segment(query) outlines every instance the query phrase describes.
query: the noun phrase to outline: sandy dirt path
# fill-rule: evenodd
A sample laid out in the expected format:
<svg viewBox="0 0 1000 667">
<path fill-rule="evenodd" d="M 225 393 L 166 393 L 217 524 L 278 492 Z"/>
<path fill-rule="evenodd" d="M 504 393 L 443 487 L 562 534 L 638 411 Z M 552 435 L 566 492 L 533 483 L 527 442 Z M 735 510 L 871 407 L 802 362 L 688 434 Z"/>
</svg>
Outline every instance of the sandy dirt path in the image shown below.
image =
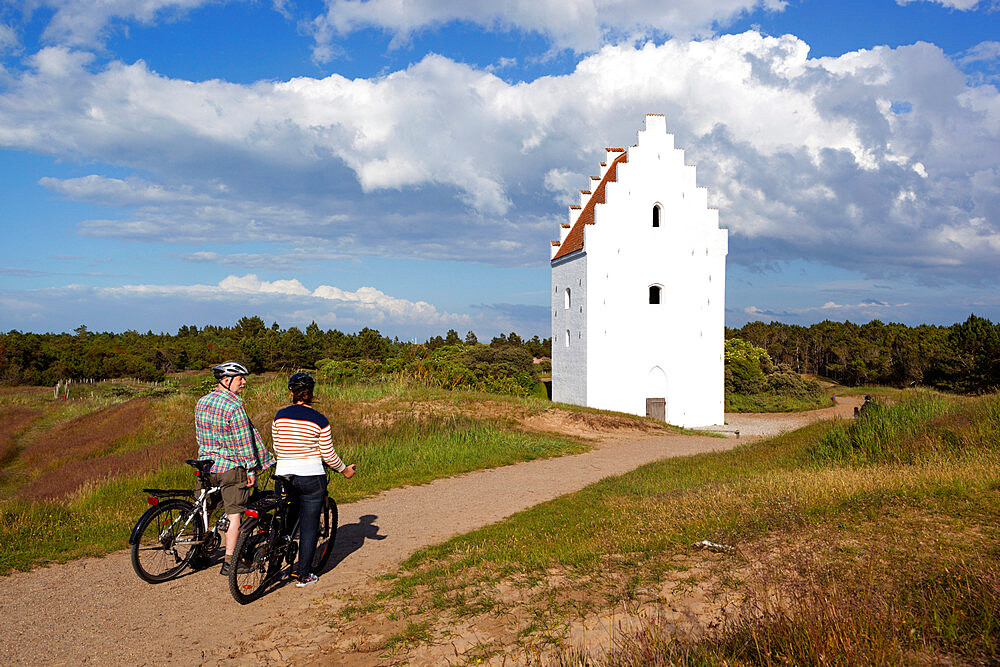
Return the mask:
<svg viewBox="0 0 1000 667">
<path fill-rule="evenodd" d="M 733 448 L 753 437 L 776 434 L 821 419 L 851 416 L 856 399 L 842 399 L 838 406 L 806 413 L 759 415 L 727 415 L 727 428 L 741 431 L 741 438 L 638 433 L 598 433 L 594 450 L 583 454 L 529 462 L 438 480 L 429 484 L 387 491 L 375 497 L 340 507 L 340 527 L 330 567 L 318 584 L 301 590 L 288 586 L 273 591 L 252 605 L 240 606 L 229 596 L 227 582 L 214 568 L 186 574 L 175 581 L 153 586 L 141 582 L 132 571 L 127 550 L 0 578 L 0 664 L 189 663 L 240 661 L 249 649 L 247 638 L 266 635 L 274 626 L 297 626 L 316 598 L 363 585 L 372 576 L 391 571 L 416 550 L 488 524 L 522 510 L 657 459 Z M 330 485 L 335 497 L 339 484 L 350 483 L 339 480 Z"/>
</svg>

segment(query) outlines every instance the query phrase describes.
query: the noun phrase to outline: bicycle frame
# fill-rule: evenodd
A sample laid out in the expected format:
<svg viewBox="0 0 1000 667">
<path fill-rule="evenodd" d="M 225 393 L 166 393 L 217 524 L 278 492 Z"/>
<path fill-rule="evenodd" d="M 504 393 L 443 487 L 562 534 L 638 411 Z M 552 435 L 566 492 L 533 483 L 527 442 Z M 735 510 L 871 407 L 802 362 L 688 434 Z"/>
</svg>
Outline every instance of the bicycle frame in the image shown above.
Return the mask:
<svg viewBox="0 0 1000 667">
<path fill-rule="evenodd" d="M 294 542 L 293 538 L 299 528 L 301 517 L 298 494 L 291 488 L 284 488 L 285 482 L 275 479 L 275 490 L 273 495 L 251 505 L 245 512 L 246 516 L 257 519 L 261 528 L 268 532 L 268 539 L 282 560 L 293 561 L 297 555 L 298 547 L 290 553 L 289 548 Z M 294 511 L 294 521 L 288 520 Z"/>
<path fill-rule="evenodd" d="M 222 487 L 214 486 L 206 488 L 199 489 L 194 504 L 194 510 L 190 514 L 180 516 L 172 522 L 169 528 L 174 528 L 181 519 L 185 519 L 183 526 L 187 527 L 196 516 L 200 518 L 204 532 L 204 538 L 197 543 L 203 543 L 213 529 L 209 527 L 209 518 L 210 514 L 208 500 L 211 495 L 220 491 Z M 143 489 L 147 494 L 147 501 L 150 506 L 155 506 L 164 498 L 192 496 L 195 492 L 181 489 L 172 490 L 150 489 Z M 139 525 L 137 524 L 133 529 L 130 535 L 129 544 L 138 542 L 138 535 Z M 195 541 L 182 541 L 178 544 L 191 544 Z M 223 524 L 221 518 L 219 523 Z M 224 532 L 224 528 L 219 532 Z"/>
</svg>

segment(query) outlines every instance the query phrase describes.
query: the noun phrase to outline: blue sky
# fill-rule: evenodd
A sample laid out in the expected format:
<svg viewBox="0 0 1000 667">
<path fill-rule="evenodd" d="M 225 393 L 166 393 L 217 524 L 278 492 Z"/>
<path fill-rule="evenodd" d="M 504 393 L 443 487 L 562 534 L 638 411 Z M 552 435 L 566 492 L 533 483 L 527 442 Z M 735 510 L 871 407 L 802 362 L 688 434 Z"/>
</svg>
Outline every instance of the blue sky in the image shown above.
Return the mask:
<svg viewBox="0 0 1000 667">
<path fill-rule="evenodd" d="M 731 235 L 727 269 L 727 325 L 739 326 L 753 318 L 807 324 L 825 319 L 950 324 L 974 313 L 1000 321 L 1000 40 L 1000 4 L 995 0 L 702 0 L 500 0 L 490 3 L 438 0 L 29 0 L 0 2 L 0 227 L 0 330 L 40 331 L 149 329 L 173 333 L 181 325 L 227 324 L 254 313 L 285 327 L 310 323 L 351 332 L 367 325 L 404 339 L 473 329 L 482 339 L 504 330 L 548 336 L 548 243 L 603 156 L 603 146 L 633 144 L 645 113 L 662 113 Z"/>
</svg>

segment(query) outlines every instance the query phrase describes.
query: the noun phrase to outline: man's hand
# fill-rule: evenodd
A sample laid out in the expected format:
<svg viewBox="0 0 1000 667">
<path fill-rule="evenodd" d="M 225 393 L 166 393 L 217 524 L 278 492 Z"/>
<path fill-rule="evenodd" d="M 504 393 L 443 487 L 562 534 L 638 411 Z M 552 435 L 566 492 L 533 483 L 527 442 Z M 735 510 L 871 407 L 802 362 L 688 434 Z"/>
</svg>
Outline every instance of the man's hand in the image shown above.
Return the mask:
<svg viewBox="0 0 1000 667">
<path fill-rule="evenodd" d="M 251 473 L 248 472 L 247 477 L 247 488 L 251 488 L 255 486 L 255 474 Z"/>
<path fill-rule="evenodd" d="M 351 464 L 346 467 L 342 472 L 343 476 L 346 478 L 350 478 L 356 473 L 356 468 L 355 464 Z"/>
</svg>

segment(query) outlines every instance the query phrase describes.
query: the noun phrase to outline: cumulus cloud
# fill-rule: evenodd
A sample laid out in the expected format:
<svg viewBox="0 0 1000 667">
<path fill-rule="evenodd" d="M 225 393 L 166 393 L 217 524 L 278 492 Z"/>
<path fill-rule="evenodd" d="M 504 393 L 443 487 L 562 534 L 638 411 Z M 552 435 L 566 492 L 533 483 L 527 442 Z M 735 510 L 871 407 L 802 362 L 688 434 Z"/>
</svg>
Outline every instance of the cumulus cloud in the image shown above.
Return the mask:
<svg viewBox="0 0 1000 667">
<path fill-rule="evenodd" d="M 812 322 L 823 319 L 866 321 L 877 318 L 891 319 L 901 314 L 911 304 L 908 302 L 892 303 L 883 299 L 864 299 L 857 303 L 839 303 L 835 301 L 826 301 L 821 305 L 777 310 L 752 305 L 742 308 L 739 312 L 743 320 L 772 319 L 794 322 Z"/>
<path fill-rule="evenodd" d="M 618 41 L 622 38 L 638 39 L 663 34 L 686 37 L 708 34 L 713 26 L 725 23 L 744 13 L 763 7 L 769 10 L 782 10 L 787 4 L 786 0 L 702 0 L 698 2 L 679 0 L 501 0 L 487 3 L 457 0 L 326 0 L 326 11 L 312 22 L 316 43 L 315 55 L 318 60 L 328 60 L 334 51 L 331 45 L 336 38 L 366 28 L 382 29 L 394 35 L 393 44 L 405 42 L 414 32 L 454 22 L 472 23 L 488 30 L 517 30 L 545 35 L 557 49 L 570 49 L 580 52 L 592 51 L 609 41 Z"/>
<path fill-rule="evenodd" d="M 587 187 L 603 156 L 603 146 L 633 144 L 644 112 L 662 112 L 713 200 L 734 240 L 729 261 L 756 263 L 790 259 L 818 261 L 875 275 L 975 282 L 994 271 L 1000 256 L 1000 169 L 1000 95 L 994 86 L 974 83 L 940 48 L 926 43 L 855 51 L 838 57 L 810 58 L 808 45 L 791 35 L 775 38 L 751 32 L 702 40 L 609 46 L 581 60 L 572 73 L 512 84 L 477 68 L 431 54 L 404 70 L 366 79 L 306 78 L 241 85 L 212 81 L 196 83 L 162 77 L 142 63 L 110 63 L 93 72 L 88 55 L 64 48 L 46 48 L 0 94 L 0 145 L 137 169 L 144 178 L 113 178 L 99 174 L 73 179 L 43 178 L 42 185 L 64 196 L 121 210 L 123 214 L 81 222 L 83 234 L 151 241 L 259 241 L 331 252 L 490 262 L 505 265 L 541 264 L 565 214 L 565 197 Z"/>
<path fill-rule="evenodd" d="M 95 330 L 103 328 L 171 329 L 176 326 L 176 312 L 183 312 L 189 321 L 216 324 L 235 320 L 248 313 L 260 314 L 265 320 L 281 322 L 285 326 L 306 326 L 310 321 L 347 331 L 373 326 L 398 335 L 435 335 L 451 328 L 470 328 L 473 323 L 485 324 L 482 318 L 475 320 L 467 314 L 444 312 L 424 301 L 412 301 L 392 296 L 372 287 L 362 287 L 353 291 L 323 284 L 311 290 L 296 279 L 261 280 L 255 274 L 229 275 L 217 284 L 131 284 L 112 287 L 69 285 L 64 287 L 6 292 L 3 296 L 5 327 L 30 326 L 34 329 L 70 330 L 82 321 Z"/>
<path fill-rule="evenodd" d="M 465 315 L 440 312 L 432 305 L 424 301 L 415 302 L 391 296 L 373 287 L 362 287 L 354 292 L 327 285 L 321 285 L 312 290 L 308 289 L 297 278 L 270 281 L 260 280 L 254 273 L 241 276 L 229 275 L 216 285 L 155 285 L 145 284 L 100 288 L 94 288 L 96 294 L 120 296 L 182 296 L 197 300 L 220 300 L 238 296 L 261 296 L 306 297 L 323 304 L 316 308 L 325 308 L 339 317 L 348 315 L 357 321 L 432 324 L 468 323 L 469 317 Z"/>
</svg>

